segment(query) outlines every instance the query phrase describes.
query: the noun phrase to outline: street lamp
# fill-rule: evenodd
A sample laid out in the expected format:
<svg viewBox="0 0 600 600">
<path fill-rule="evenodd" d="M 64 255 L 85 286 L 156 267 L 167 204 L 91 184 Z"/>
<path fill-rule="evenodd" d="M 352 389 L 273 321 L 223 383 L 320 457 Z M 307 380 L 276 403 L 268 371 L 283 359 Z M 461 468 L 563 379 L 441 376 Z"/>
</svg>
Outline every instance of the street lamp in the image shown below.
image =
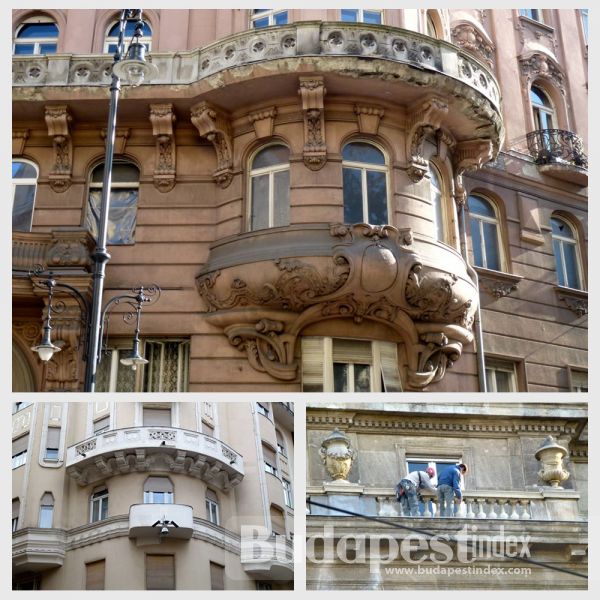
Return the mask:
<svg viewBox="0 0 600 600">
<path fill-rule="evenodd" d="M 111 307 L 125 298 L 135 310 L 131 313 L 136 318 L 136 331 L 131 355 L 123 360 L 133 367 L 146 362 L 139 353 L 139 322 L 141 307 L 149 298 L 156 297 L 141 287 L 134 290 L 134 295 L 114 297 L 103 309 L 102 300 L 106 265 L 111 257 L 107 250 L 107 238 L 117 110 L 121 81 L 137 86 L 156 77 L 158 73 L 157 67 L 145 61 L 145 46 L 140 42 L 144 26 L 141 9 L 123 9 L 120 15 L 118 40 L 113 62 L 106 142 L 105 161 L 96 247 L 91 257 L 94 264 L 92 299 L 88 310 L 87 303 L 80 293 L 71 286 L 58 282 L 51 273 L 37 283 L 47 286 L 49 297 L 48 309 L 44 322 L 42 340 L 40 344 L 31 349 L 37 352 L 42 360 L 48 360 L 60 349 L 51 342 L 52 297 L 54 289 L 60 289 L 76 297 L 89 318 L 87 329 L 85 391 L 93 392 L 96 384 L 96 373 L 101 354 L 101 346 L 105 320 Z M 135 22 L 133 35 L 127 44 L 125 39 L 126 27 L 129 22 Z M 156 285 L 151 289 L 161 291 Z"/>
</svg>

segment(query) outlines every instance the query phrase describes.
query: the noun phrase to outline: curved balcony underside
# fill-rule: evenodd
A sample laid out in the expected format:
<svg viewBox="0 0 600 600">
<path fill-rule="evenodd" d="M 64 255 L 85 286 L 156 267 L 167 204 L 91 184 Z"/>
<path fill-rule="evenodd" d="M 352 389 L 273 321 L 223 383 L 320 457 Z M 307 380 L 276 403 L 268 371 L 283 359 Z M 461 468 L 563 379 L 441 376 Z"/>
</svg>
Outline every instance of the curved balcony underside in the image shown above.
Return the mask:
<svg viewBox="0 0 600 600">
<path fill-rule="evenodd" d="M 242 541 L 241 554 L 241 563 L 245 573 L 255 579 L 263 579 L 277 581 L 288 581 L 294 579 L 293 560 L 293 544 L 282 535 L 272 535 L 269 539 L 257 541 L 255 544 Z"/>
<path fill-rule="evenodd" d="M 196 477 L 226 490 L 240 483 L 244 476 L 243 457 L 218 439 L 197 432 L 167 427 L 153 427 L 149 426 L 115 430 L 103 433 L 68 448 L 66 468 L 68 474 L 76 480 L 79 485 L 85 486 L 115 475 L 145 471 L 178 473 Z"/>
<path fill-rule="evenodd" d="M 253 232 L 225 239 L 212 245 L 208 261 L 195 282 L 207 306 L 206 318 L 212 324 L 220 327 L 233 345 L 246 352 L 251 366 L 277 379 L 290 381 L 297 378 L 298 366 L 295 356 L 295 342 L 304 329 L 319 322 L 335 319 L 353 319 L 358 325 L 364 321 L 376 322 L 386 326 L 403 341 L 408 363 L 405 381 L 410 388 L 421 388 L 442 378 L 447 367 L 459 358 L 464 344 L 472 340 L 471 330 L 478 301 L 477 289 L 469 277 L 463 260 L 455 250 L 424 236 L 414 237 L 410 229 L 399 230 L 391 226 L 311 224 L 291 226 Z"/>
<path fill-rule="evenodd" d="M 185 114 L 201 98 L 231 112 L 279 97 L 297 97 L 298 77 L 318 73 L 326 76 L 327 96 L 366 96 L 372 100 L 412 107 L 421 103 L 432 94 L 443 97 L 447 104 L 443 125 L 459 140 L 490 139 L 494 156 L 503 142 L 504 130 L 500 109 L 500 93 L 498 84 L 488 67 L 455 45 L 414 32 L 387 26 L 356 23 L 301 22 L 290 25 L 245 31 L 222 39 L 203 48 L 187 52 L 153 53 L 151 59 L 159 70 L 159 77 L 151 83 L 153 102 L 169 102 Z M 41 105 L 49 101 L 72 102 L 76 92 L 77 103 L 70 107 L 75 119 L 105 113 L 112 57 L 108 55 L 66 55 L 48 56 L 13 57 L 13 103 L 16 119 L 33 117 L 34 103 L 39 102 L 39 118 L 44 119 Z M 147 104 L 148 86 L 128 89 L 119 110 L 121 119 L 140 117 L 140 103 Z M 37 88 L 34 95 L 26 88 Z"/>
</svg>

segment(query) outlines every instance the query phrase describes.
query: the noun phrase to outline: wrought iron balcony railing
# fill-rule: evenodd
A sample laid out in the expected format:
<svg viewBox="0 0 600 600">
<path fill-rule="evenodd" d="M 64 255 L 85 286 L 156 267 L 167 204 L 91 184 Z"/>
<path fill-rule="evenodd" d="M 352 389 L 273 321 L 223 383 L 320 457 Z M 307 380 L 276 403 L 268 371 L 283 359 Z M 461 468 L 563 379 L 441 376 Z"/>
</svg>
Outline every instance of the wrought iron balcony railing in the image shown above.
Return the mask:
<svg viewBox="0 0 600 600">
<path fill-rule="evenodd" d="M 540 165 L 556 163 L 565 163 L 585 169 L 588 168 L 587 156 L 584 151 L 582 141 L 580 137 L 572 132 L 558 129 L 545 129 L 531 132 L 527 134 L 527 140 L 528 148 L 535 162 Z"/>
</svg>

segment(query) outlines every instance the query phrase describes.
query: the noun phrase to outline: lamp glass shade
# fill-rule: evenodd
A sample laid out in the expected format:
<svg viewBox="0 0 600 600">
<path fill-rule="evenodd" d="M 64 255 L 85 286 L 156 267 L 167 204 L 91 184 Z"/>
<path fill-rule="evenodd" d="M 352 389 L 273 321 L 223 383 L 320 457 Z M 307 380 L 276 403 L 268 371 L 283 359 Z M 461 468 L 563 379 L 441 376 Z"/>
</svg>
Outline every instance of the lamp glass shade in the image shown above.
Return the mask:
<svg viewBox="0 0 600 600">
<path fill-rule="evenodd" d="M 53 355 L 62 349 L 55 345 L 50 342 L 44 342 L 40 344 L 30 348 L 35 352 L 37 352 L 40 358 L 43 362 L 47 362 L 51 359 Z"/>
<path fill-rule="evenodd" d="M 119 61 L 113 67 L 114 74 L 126 83 L 128 83 L 133 86 L 138 86 L 143 82 L 153 80 L 158 74 L 158 68 L 151 63 L 146 62 L 145 57 L 145 45 L 136 42 L 131 44 L 128 50 L 126 58 Z"/>
</svg>

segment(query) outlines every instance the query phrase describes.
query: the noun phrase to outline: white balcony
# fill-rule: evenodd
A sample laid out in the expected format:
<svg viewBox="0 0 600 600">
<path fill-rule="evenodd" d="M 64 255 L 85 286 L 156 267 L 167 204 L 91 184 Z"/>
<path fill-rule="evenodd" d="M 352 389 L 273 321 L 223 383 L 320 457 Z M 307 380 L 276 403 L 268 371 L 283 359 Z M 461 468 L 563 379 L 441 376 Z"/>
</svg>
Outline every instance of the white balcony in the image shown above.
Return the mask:
<svg viewBox="0 0 600 600">
<path fill-rule="evenodd" d="M 29 571 L 37 572 L 63 566 L 66 543 L 66 532 L 61 529 L 26 528 L 19 530 L 13 534 L 12 543 L 12 564 L 14 573 Z"/>
<path fill-rule="evenodd" d="M 244 476 L 243 457 L 226 444 L 215 438 L 198 432 L 168 427 L 157 427 L 150 426 L 121 429 L 104 432 L 68 448 L 66 467 L 67 473 L 83 486 L 103 480 L 111 476 L 133 472 L 158 471 L 184 474 L 201 479 L 224 490 L 228 490 L 241 482 Z"/>
<path fill-rule="evenodd" d="M 193 511 L 192 506 L 176 504 L 138 504 L 130 506 L 129 517 L 129 538 L 162 539 L 191 539 L 194 530 L 193 517 Z"/>
<path fill-rule="evenodd" d="M 286 581 L 293 580 L 294 575 L 293 564 L 293 543 L 282 535 L 271 535 L 267 540 L 255 541 L 248 541 L 242 540 L 241 555 L 241 561 L 244 572 L 254 579 Z"/>
</svg>

